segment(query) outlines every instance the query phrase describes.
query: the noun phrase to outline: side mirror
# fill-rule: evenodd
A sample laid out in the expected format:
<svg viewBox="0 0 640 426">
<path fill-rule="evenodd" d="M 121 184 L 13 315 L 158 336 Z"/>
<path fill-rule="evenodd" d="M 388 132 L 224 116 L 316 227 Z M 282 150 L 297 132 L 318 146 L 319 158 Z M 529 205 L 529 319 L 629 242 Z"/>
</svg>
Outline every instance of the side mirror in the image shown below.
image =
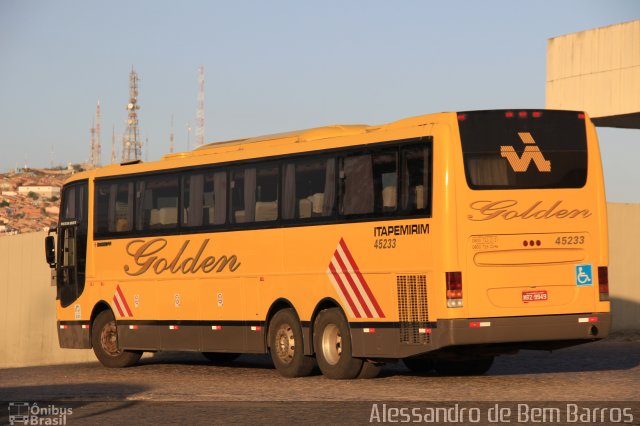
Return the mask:
<svg viewBox="0 0 640 426">
<path fill-rule="evenodd" d="M 53 236 L 49 236 L 45 237 L 45 251 L 46 261 L 52 269 L 56 266 L 55 257 L 55 241 Z"/>
</svg>

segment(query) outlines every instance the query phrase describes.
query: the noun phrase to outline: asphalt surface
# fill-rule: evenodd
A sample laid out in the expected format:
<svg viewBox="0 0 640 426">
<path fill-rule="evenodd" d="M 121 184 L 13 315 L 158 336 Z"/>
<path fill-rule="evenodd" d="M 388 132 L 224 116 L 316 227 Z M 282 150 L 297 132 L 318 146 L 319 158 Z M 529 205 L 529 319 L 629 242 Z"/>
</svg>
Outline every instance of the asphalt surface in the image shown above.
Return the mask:
<svg viewBox="0 0 640 426">
<path fill-rule="evenodd" d="M 640 424 L 640 335 L 626 335 L 552 352 L 528 351 L 499 357 L 486 375 L 475 377 L 442 377 L 435 374 L 415 375 L 400 363 L 386 364 L 378 378 L 367 380 L 332 381 L 325 378 L 318 373 L 310 377 L 291 379 L 280 377 L 268 356 L 242 356 L 230 364 L 213 364 L 197 353 L 160 353 L 144 357 L 136 366 L 125 369 L 107 369 L 96 363 L 8 369 L 0 370 L 0 424 L 9 424 L 10 416 L 28 411 L 38 422 L 46 418 L 72 424 L 329 424 L 341 423 L 356 424 L 416 420 L 426 423 L 430 408 L 453 409 L 457 403 L 458 421 L 440 418 L 438 423 L 489 424 L 489 416 L 504 408 L 502 421 L 518 424 L 533 423 L 538 413 L 546 423 L 561 424 L 616 424 L 618 419 L 627 424 Z M 482 416 L 479 423 L 472 417 L 460 418 L 459 408 L 473 409 Z M 556 405 L 562 418 L 553 418 Z M 63 417 L 63 409 L 72 410 Z"/>
</svg>

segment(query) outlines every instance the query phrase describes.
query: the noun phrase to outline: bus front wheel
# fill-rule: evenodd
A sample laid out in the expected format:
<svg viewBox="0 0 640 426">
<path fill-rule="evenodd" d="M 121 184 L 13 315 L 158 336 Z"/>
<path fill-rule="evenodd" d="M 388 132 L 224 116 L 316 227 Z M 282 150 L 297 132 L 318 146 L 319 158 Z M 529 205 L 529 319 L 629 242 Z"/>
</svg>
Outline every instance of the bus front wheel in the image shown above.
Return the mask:
<svg viewBox="0 0 640 426">
<path fill-rule="evenodd" d="M 94 352 L 101 364 L 107 367 L 114 368 L 119 368 L 133 366 L 140 358 L 143 352 L 135 351 L 126 351 L 119 347 L 115 317 L 111 311 L 103 311 L 97 315 L 93 322 L 91 339 Z"/>
<path fill-rule="evenodd" d="M 353 379 L 359 376 L 363 366 L 363 360 L 352 356 L 350 333 L 347 321 L 341 311 L 337 308 L 330 308 L 320 312 L 316 320 L 314 328 L 314 346 L 316 353 L 316 358 L 320 369 L 324 376 L 331 379 Z"/>
<path fill-rule="evenodd" d="M 276 368 L 280 374 L 286 377 L 302 377 L 310 375 L 315 365 L 313 357 L 304 355 L 304 348 L 301 325 L 293 309 L 289 308 L 278 311 L 271 320 L 269 326 L 269 345 L 271 357 Z"/>
</svg>

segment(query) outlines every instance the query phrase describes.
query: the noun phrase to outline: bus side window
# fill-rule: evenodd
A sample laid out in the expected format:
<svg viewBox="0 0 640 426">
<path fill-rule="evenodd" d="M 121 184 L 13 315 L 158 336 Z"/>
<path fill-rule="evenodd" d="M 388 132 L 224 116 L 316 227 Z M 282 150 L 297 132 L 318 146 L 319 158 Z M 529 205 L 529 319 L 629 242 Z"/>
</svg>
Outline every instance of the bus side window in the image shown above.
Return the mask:
<svg viewBox="0 0 640 426">
<path fill-rule="evenodd" d="M 139 180 L 136 184 L 136 230 L 164 229 L 176 228 L 178 221 L 178 196 L 179 192 L 178 179 L 178 175 L 166 175 Z"/>
<path fill-rule="evenodd" d="M 278 201 L 279 179 L 279 170 L 277 166 L 271 166 L 249 167 L 239 170 L 232 171 L 232 178 L 230 183 L 232 204 L 231 207 L 232 214 L 231 219 L 234 223 L 245 223 L 265 221 L 273 221 L 278 219 Z"/>
<path fill-rule="evenodd" d="M 134 182 L 108 182 L 97 185 L 97 193 L 96 208 L 97 212 L 95 216 L 97 233 L 106 233 L 125 232 L 133 229 Z"/>
<path fill-rule="evenodd" d="M 373 213 L 374 201 L 373 178 L 372 158 L 371 154 L 345 156 L 342 161 L 342 165 L 340 175 L 341 180 L 342 202 L 342 213 L 346 215 L 361 214 L 368 214 Z"/>
<path fill-rule="evenodd" d="M 391 213 L 397 210 L 398 175 L 397 166 L 397 148 L 387 149 L 373 155 L 373 167 L 375 206 L 376 213 Z"/>
<path fill-rule="evenodd" d="M 414 212 L 419 213 L 431 213 L 431 151 L 430 146 L 426 146 L 422 144 L 402 148 L 402 164 L 403 186 L 401 193 L 401 206 L 402 210 L 408 213 Z"/>
<path fill-rule="evenodd" d="M 115 218 L 115 232 L 124 232 L 131 231 L 133 227 L 134 188 L 134 182 L 128 182 L 117 185 L 114 216 Z"/>
<path fill-rule="evenodd" d="M 96 184 L 95 195 L 96 200 L 94 212 L 95 221 L 94 224 L 96 233 L 100 234 L 109 232 L 108 212 L 110 195 L 110 184 L 106 183 Z"/>
<path fill-rule="evenodd" d="M 220 171 L 215 173 L 209 172 L 198 174 L 188 175 L 184 178 L 183 185 L 183 218 L 182 225 L 189 227 L 193 227 L 225 224 L 226 218 L 226 172 Z"/>
<path fill-rule="evenodd" d="M 335 158 L 323 159 L 303 160 L 285 164 L 283 182 L 284 193 L 283 200 L 283 219 L 289 219 L 299 218 L 304 219 L 314 217 L 324 217 L 333 215 L 335 202 Z"/>
</svg>

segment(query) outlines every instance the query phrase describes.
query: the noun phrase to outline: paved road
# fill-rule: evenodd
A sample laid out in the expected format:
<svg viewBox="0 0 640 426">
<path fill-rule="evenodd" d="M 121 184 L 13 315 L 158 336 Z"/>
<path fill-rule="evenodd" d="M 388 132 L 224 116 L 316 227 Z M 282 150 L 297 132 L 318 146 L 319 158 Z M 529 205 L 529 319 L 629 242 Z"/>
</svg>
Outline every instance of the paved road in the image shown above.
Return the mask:
<svg viewBox="0 0 640 426">
<path fill-rule="evenodd" d="M 403 407 L 447 406 L 446 401 L 467 401 L 486 402 L 482 407 L 483 413 L 496 402 L 519 401 L 538 406 L 560 401 L 586 401 L 583 406 L 611 404 L 615 401 L 636 401 L 630 404 L 637 413 L 633 423 L 640 425 L 640 337 L 627 336 L 560 350 L 553 353 L 528 351 L 498 358 L 487 375 L 479 377 L 441 377 L 434 375 L 414 375 L 400 363 L 386 365 L 378 378 L 370 380 L 332 381 L 318 375 L 296 379 L 284 379 L 275 371 L 268 356 L 242 356 L 230 365 L 213 365 L 198 353 L 162 353 L 143 358 L 138 366 L 126 369 L 106 369 L 95 363 L 0 370 L 0 406 L 0 424 L 7 424 L 8 402 L 42 401 L 40 407 L 56 406 L 74 408 L 74 413 L 68 417 L 67 424 L 102 424 L 109 420 L 111 424 L 127 424 L 143 422 L 162 424 L 185 423 L 242 423 L 264 424 L 284 421 L 327 424 L 339 421 L 351 423 L 368 423 L 374 403 Z"/>
</svg>

